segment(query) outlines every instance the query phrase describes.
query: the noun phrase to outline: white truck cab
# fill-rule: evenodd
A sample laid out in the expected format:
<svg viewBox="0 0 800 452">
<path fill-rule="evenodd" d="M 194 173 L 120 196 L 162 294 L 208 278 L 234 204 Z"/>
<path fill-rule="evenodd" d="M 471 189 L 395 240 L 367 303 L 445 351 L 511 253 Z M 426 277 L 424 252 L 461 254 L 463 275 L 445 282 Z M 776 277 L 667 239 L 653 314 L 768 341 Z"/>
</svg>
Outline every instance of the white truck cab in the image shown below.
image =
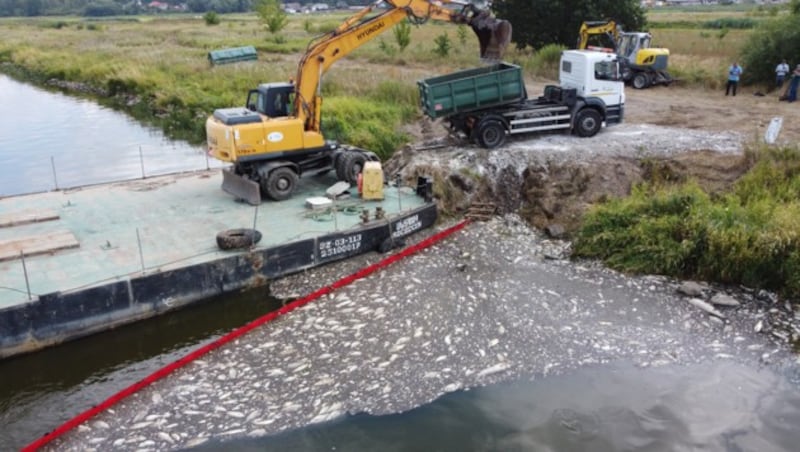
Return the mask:
<svg viewBox="0 0 800 452">
<path fill-rule="evenodd" d="M 606 105 L 624 105 L 625 101 L 624 84 L 620 72 L 617 54 L 599 51 L 587 50 L 567 50 L 562 53 L 559 74 L 559 83 L 562 88 L 574 88 L 578 97 L 588 98 L 593 97 L 602 99 Z"/>
</svg>

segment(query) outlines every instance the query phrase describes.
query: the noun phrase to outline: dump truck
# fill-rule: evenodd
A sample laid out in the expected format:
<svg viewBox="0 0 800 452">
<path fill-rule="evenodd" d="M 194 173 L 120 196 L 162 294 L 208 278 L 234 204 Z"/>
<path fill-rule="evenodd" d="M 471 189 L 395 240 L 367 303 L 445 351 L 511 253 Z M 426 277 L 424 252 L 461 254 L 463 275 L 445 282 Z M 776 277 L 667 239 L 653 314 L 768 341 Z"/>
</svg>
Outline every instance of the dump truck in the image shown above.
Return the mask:
<svg viewBox="0 0 800 452">
<path fill-rule="evenodd" d="M 563 52 L 560 60 L 559 85 L 546 85 L 542 97 L 528 98 L 521 68 L 515 64 L 501 63 L 457 72 L 418 81 L 421 107 L 424 114 L 433 119 L 443 119 L 452 133 L 462 136 L 486 148 L 494 148 L 503 145 L 508 135 L 559 130 L 570 131 L 581 137 L 591 137 L 598 133 L 603 126 L 621 123 L 624 115 L 625 92 L 616 55 L 605 52 L 585 50 L 568 50 Z"/>
</svg>

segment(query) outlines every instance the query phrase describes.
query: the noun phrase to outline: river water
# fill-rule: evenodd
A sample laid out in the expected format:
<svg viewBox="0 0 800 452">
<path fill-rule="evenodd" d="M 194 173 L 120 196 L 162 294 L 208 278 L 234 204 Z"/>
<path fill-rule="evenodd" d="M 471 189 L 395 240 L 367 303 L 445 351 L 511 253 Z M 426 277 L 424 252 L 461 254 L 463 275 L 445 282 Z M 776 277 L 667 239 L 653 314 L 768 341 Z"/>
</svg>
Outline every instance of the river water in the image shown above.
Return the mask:
<svg viewBox="0 0 800 452">
<path fill-rule="evenodd" d="M 630 450 L 665 451 L 719 450 L 724 451 L 795 451 L 800 440 L 800 400 L 796 366 L 780 370 L 734 361 L 717 361 L 686 366 L 666 366 L 642 369 L 625 362 L 584 368 L 557 376 L 533 375 L 518 381 L 452 393 L 410 411 L 386 416 L 355 414 L 275 436 L 225 442 L 214 440 L 197 449 L 211 450 L 485 451 L 607 451 Z M 223 297 L 167 315 L 21 357 L 0 361 L 0 450 L 15 450 L 185 353 L 281 305 L 263 290 Z M 143 127 L 124 115 L 87 101 L 37 89 L 0 76 L 0 137 L 0 196 L 115 180 L 141 177 L 143 156 L 146 175 L 207 168 L 202 149 L 165 139 L 159 132 Z"/>
<path fill-rule="evenodd" d="M 3 118 L 0 122 L 0 166 L 2 173 L 0 180 L 0 197 L 112 181 L 176 172 L 202 169 L 221 166 L 218 162 L 207 159 L 203 148 L 178 141 L 166 139 L 160 131 L 143 126 L 126 115 L 99 105 L 91 100 L 72 97 L 20 83 L 4 75 L 0 75 L 0 112 Z"/>
</svg>

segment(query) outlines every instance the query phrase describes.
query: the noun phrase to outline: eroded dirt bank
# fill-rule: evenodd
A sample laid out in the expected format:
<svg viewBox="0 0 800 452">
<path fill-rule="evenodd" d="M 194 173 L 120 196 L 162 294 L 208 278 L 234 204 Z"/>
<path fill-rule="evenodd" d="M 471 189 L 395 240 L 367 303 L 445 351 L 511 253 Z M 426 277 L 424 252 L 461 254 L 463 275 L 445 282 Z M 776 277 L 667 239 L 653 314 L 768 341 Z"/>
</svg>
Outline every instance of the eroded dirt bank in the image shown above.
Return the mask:
<svg viewBox="0 0 800 452">
<path fill-rule="evenodd" d="M 408 181 L 419 175 L 434 175 L 435 189 L 442 211 L 449 214 L 462 214 L 474 202 L 493 202 L 501 213 L 519 212 L 531 225 L 554 232 L 573 232 L 587 206 L 607 198 L 628 195 L 633 185 L 646 180 L 694 180 L 710 191 L 725 190 L 748 169 L 750 163 L 745 151 L 759 146 L 770 119 L 782 115 L 784 122 L 778 145 L 795 145 L 800 137 L 800 128 L 797 123 L 797 105 L 778 101 L 772 96 L 755 96 L 746 91 L 734 98 L 715 92 L 674 87 L 659 87 L 643 91 L 629 90 L 624 124 L 602 130 L 596 137 L 585 139 L 565 134 L 531 135 L 513 138 L 502 148 L 490 151 L 448 138 L 443 124 L 424 122 L 413 132 L 421 141 L 402 149 L 385 165 L 389 174 L 401 173 Z"/>
</svg>

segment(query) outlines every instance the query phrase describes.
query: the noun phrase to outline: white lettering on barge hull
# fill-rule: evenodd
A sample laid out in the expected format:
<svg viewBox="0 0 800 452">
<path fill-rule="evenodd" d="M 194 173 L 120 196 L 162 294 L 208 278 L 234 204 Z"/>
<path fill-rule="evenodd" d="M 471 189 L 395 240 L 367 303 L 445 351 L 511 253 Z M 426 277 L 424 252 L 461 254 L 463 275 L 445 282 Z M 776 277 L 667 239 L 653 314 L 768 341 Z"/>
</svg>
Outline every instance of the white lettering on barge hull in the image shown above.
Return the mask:
<svg viewBox="0 0 800 452">
<path fill-rule="evenodd" d="M 392 234 L 392 238 L 397 238 L 405 236 L 410 234 L 421 229 L 422 225 L 418 213 L 414 215 L 399 221 L 395 225 L 395 230 Z"/>
<path fill-rule="evenodd" d="M 341 237 L 336 239 L 323 241 L 319 242 L 319 257 L 323 259 L 352 252 L 360 249 L 362 241 L 362 234 L 356 234 L 351 236 Z"/>
</svg>

